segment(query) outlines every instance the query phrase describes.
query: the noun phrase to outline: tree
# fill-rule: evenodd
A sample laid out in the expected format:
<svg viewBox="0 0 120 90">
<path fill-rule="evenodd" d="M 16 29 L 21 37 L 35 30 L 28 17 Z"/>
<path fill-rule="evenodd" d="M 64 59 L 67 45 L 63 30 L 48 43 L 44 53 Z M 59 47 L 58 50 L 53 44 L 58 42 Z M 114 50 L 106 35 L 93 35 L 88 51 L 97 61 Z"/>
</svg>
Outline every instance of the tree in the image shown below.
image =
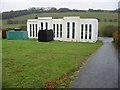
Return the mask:
<svg viewBox="0 0 120 90">
<path fill-rule="evenodd" d="M 52 12 L 56 12 L 58 10 L 54 7 L 53 7 L 48 11 Z"/>
<path fill-rule="evenodd" d="M 94 10 L 93 9 L 89 9 L 88 11 L 93 12 Z"/>
<path fill-rule="evenodd" d="M 119 8 L 114 11 L 115 12 L 120 13 L 120 8 Z"/>
<path fill-rule="evenodd" d="M 61 12 L 65 12 L 72 11 L 68 8 L 59 8 L 58 11 Z"/>
</svg>

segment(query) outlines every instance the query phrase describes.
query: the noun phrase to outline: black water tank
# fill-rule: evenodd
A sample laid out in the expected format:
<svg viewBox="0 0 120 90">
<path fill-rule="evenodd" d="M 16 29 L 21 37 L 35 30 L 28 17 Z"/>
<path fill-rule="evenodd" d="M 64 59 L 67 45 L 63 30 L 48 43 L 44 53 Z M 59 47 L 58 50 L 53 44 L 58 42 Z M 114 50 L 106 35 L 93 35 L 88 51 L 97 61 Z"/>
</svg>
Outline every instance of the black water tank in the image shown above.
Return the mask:
<svg viewBox="0 0 120 90">
<path fill-rule="evenodd" d="M 38 41 L 45 42 L 52 41 L 53 39 L 53 30 L 39 30 L 38 35 Z"/>
</svg>

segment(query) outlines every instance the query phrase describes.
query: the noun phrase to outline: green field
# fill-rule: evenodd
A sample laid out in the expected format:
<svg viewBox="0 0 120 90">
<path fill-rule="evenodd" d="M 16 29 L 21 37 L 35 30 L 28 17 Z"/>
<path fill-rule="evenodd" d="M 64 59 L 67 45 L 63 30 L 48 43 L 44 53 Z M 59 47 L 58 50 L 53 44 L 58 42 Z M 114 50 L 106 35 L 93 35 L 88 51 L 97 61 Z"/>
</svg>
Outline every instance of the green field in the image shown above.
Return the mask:
<svg viewBox="0 0 120 90">
<path fill-rule="evenodd" d="M 108 12 L 59 12 L 61 13 L 57 12 L 58 13 L 42 13 L 34 14 L 26 15 L 18 17 L 12 18 L 11 20 L 15 21 L 13 20 L 23 21 L 27 21 L 27 19 L 31 19 L 35 17 L 36 14 L 38 17 L 49 17 L 50 16 L 54 18 L 63 18 L 65 16 L 80 16 L 80 18 L 99 18 L 100 20 L 99 26 L 99 30 L 101 30 L 103 26 L 104 27 L 106 25 L 113 25 L 117 26 L 118 24 L 118 22 L 114 22 L 114 18 L 115 19 L 118 19 L 118 13 Z M 3 27 L 2 25 L 3 29 L 8 28 L 13 28 L 18 27 L 22 24 L 7 24 L 7 20 L 3 20 Z M 110 18 L 111 20 L 112 18 L 113 22 L 109 22 Z M 104 22 L 104 20 L 106 17 L 107 22 Z"/>
<path fill-rule="evenodd" d="M 102 42 L 98 41 L 97 43 L 87 43 L 67 42 L 61 42 L 57 41 L 47 42 L 37 42 L 37 40 L 2 40 L 2 58 L 3 78 L 3 88 L 30 88 L 45 87 L 48 83 L 57 79 L 62 76 L 68 72 L 72 72 L 75 68 L 83 66 L 83 62 L 85 62 L 88 57 L 99 47 L 102 45 Z M 57 86 L 61 87 L 60 85 Z"/>
</svg>

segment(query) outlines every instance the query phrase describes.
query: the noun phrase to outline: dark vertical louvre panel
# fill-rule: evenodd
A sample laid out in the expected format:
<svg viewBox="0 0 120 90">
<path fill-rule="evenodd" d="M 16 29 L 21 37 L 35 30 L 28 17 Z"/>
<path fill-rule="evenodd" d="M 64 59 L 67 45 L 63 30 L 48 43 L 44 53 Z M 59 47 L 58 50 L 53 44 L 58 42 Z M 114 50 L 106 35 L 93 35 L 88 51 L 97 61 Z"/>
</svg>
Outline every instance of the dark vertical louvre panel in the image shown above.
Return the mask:
<svg viewBox="0 0 120 90">
<path fill-rule="evenodd" d="M 34 23 L 33 25 L 33 38 L 34 36 Z"/>
<path fill-rule="evenodd" d="M 53 36 L 55 37 L 55 24 L 53 24 L 53 33 L 54 35 Z"/>
<path fill-rule="evenodd" d="M 37 29 L 37 23 L 36 26 L 36 38 L 38 34 Z"/>
<path fill-rule="evenodd" d="M 57 24 L 57 37 L 59 37 L 59 24 Z"/>
<path fill-rule="evenodd" d="M 87 39 L 87 28 L 88 28 L 86 23 L 85 26 L 85 39 Z"/>
<path fill-rule="evenodd" d="M 32 26 L 30 23 L 30 38 L 32 35 L 32 30 L 31 32 Z"/>
<path fill-rule="evenodd" d="M 46 23 L 46 29 L 48 29 L 48 23 L 46 21 L 45 25 Z"/>
<path fill-rule="evenodd" d="M 67 38 L 69 38 L 70 28 L 70 24 L 71 23 L 67 22 Z"/>
<path fill-rule="evenodd" d="M 41 22 L 41 30 L 43 30 L 43 22 Z"/>
<path fill-rule="evenodd" d="M 60 38 L 62 38 L 62 24 L 60 24 Z"/>
<path fill-rule="evenodd" d="M 83 34 L 84 26 L 85 25 L 81 24 L 81 39 L 83 39 Z"/>
<path fill-rule="evenodd" d="M 74 40 L 75 36 L 75 22 L 73 22 L 72 25 L 72 37 Z"/>
<path fill-rule="evenodd" d="M 92 35 L 92 25 L 90 23 L 89 28 L 89 39 L 91 39 Z"/>
</svg>

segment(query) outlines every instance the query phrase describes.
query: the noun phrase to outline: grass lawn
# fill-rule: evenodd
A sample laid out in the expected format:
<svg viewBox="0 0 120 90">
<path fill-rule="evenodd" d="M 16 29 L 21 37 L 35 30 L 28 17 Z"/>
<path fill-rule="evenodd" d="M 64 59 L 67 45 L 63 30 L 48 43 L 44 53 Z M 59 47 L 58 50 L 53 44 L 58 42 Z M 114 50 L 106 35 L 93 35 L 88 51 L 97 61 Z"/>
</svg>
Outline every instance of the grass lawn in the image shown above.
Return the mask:
<svg viewBox="0 0 120 90">
<path fill-rule="evenodd" d="M 55 80 L 68 72 L 70 72 L 76 68 L 76 67 L 80 67 L 83 66 L 83 62 L 99 47 L 103 44 L 101 43 L 103 42 L 99 41 L 96 43 L 84 43 L 66 42 L 53 41 L 51 42 L 37 42 L 37 40 L 2 40 L 2 59 L 3 67 L 2 65 L 3 71 L 3 88 L 22 88 L 20 87 L 27 88 L 31 88 L 44 87 L 50 82 Z"/>
</svg>

